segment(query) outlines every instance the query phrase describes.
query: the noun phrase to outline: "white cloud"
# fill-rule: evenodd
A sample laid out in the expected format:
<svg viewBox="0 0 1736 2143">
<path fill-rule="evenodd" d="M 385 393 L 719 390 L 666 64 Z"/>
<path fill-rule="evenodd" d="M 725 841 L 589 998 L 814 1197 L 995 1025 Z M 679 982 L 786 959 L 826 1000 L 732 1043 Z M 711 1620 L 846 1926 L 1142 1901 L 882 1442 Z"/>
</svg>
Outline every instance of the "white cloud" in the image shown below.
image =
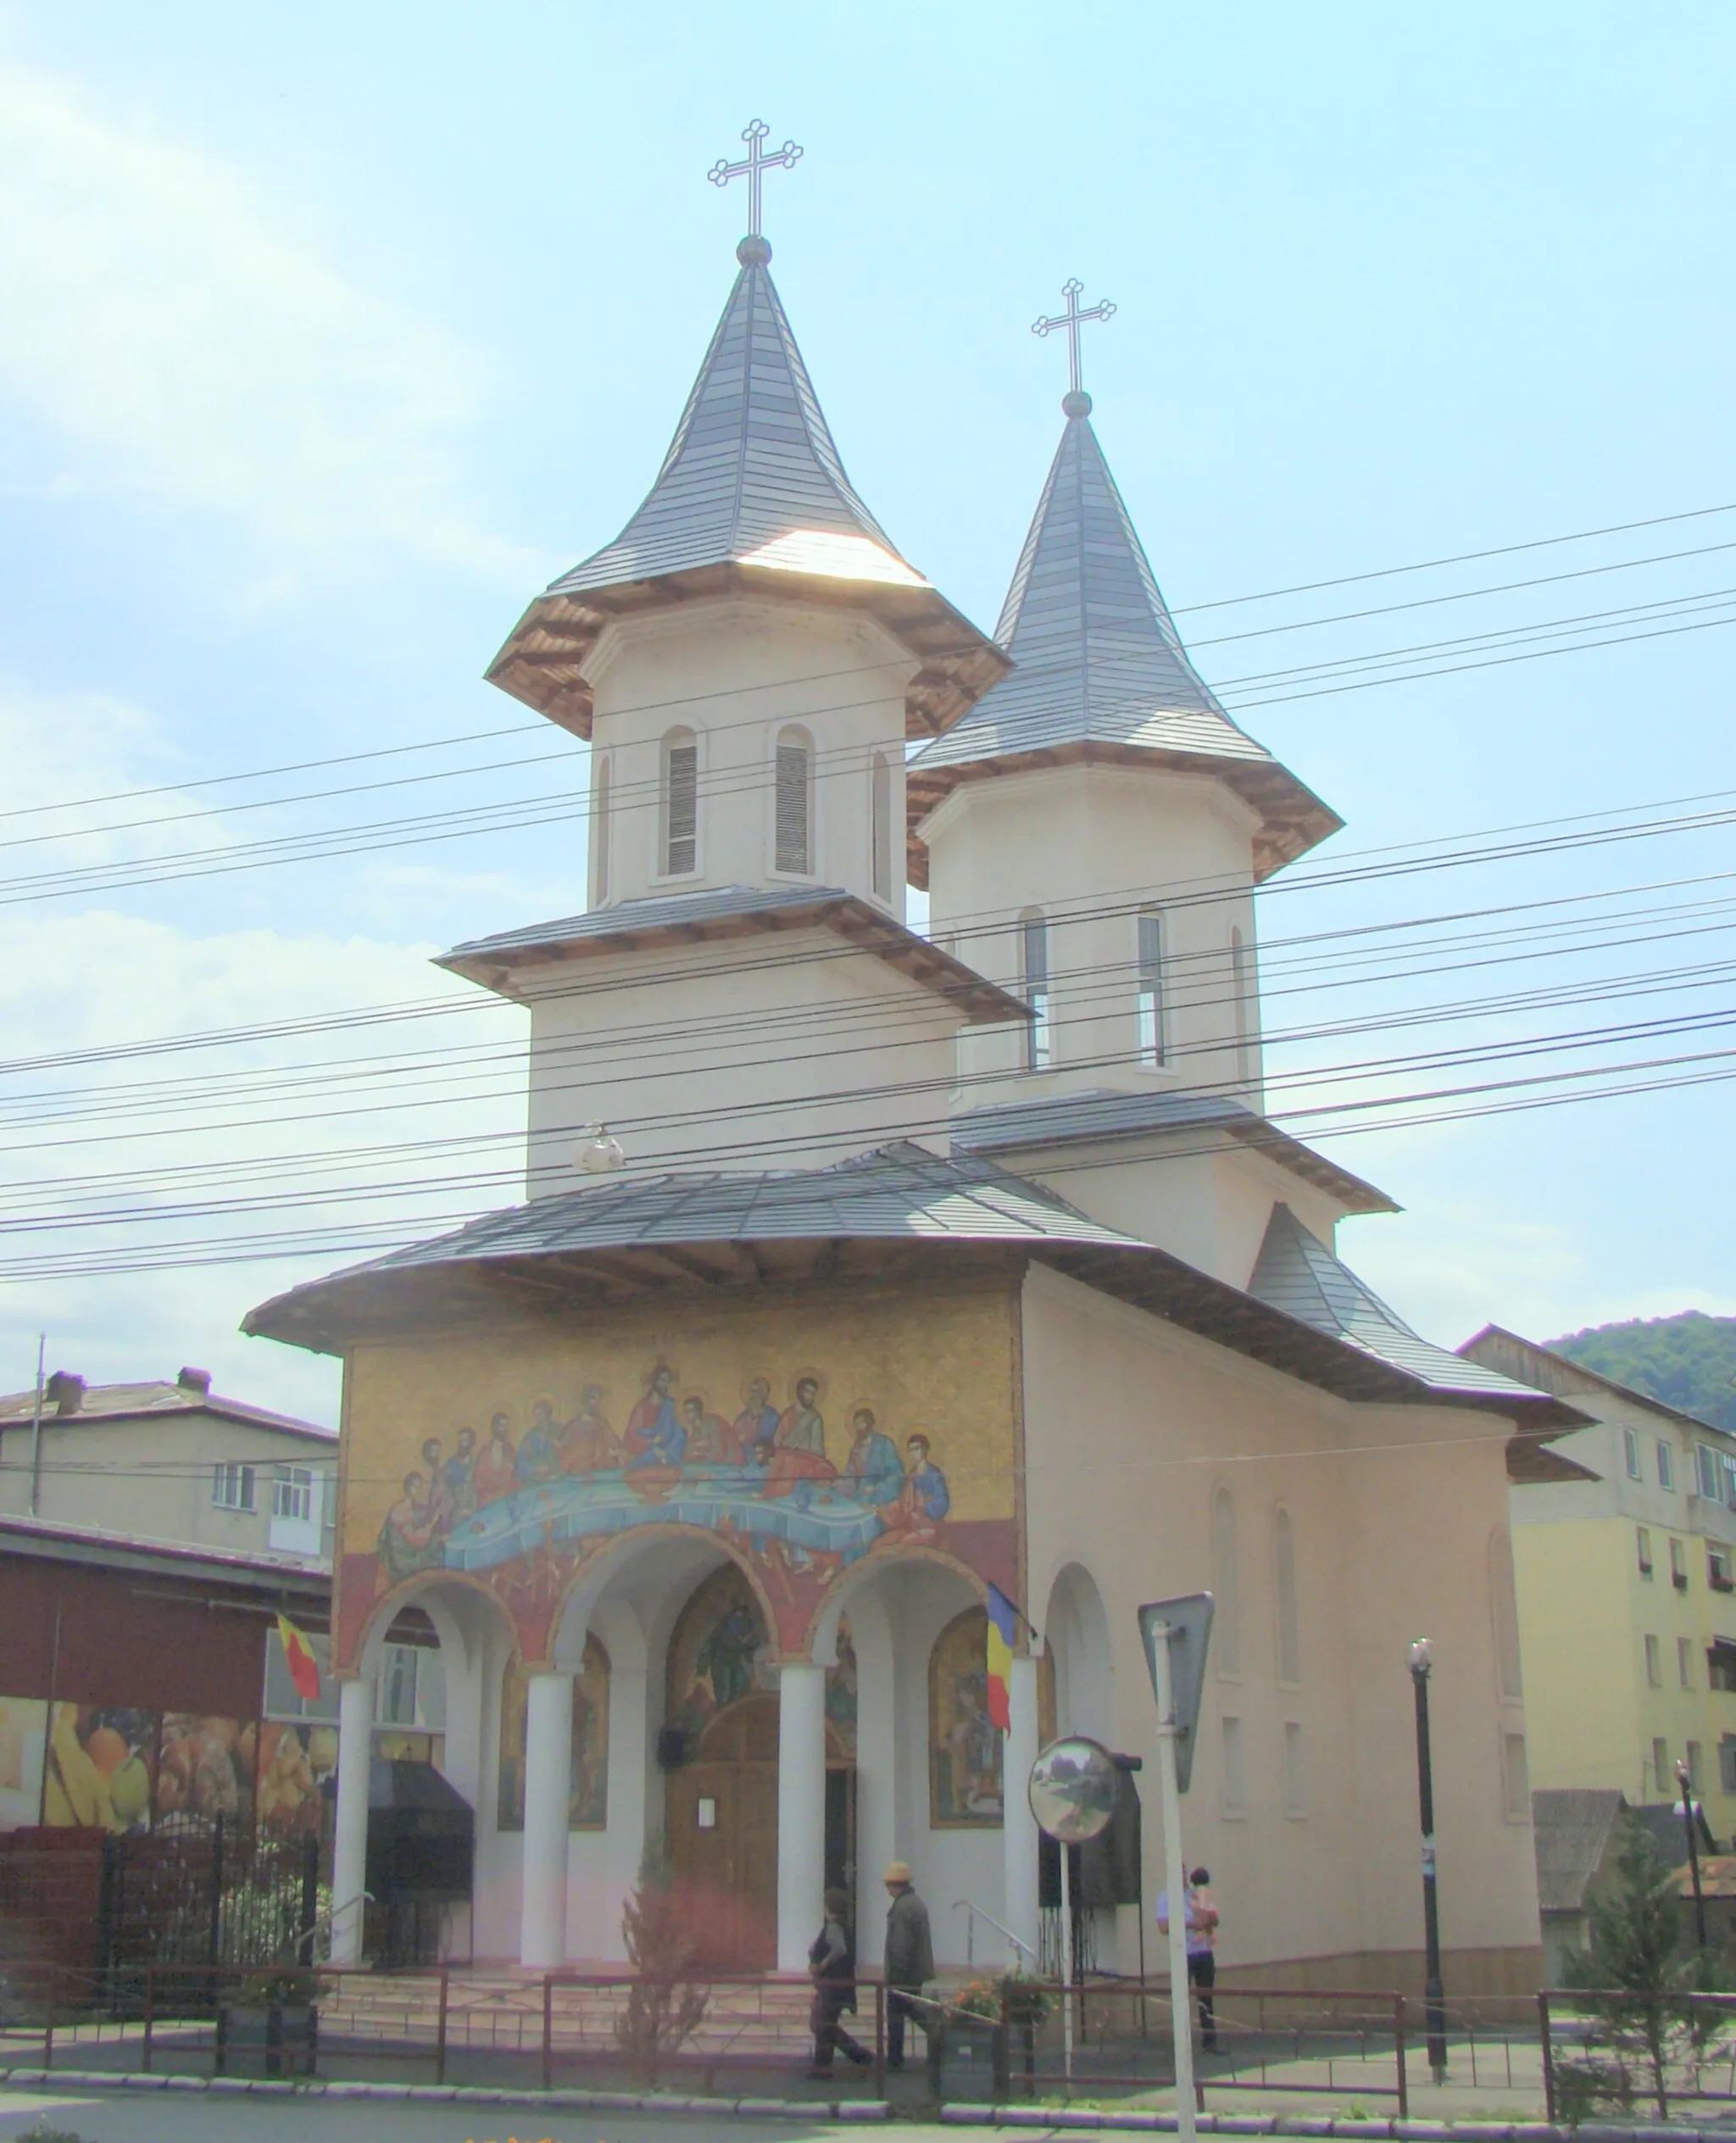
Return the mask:
<svg viewBox="0 0 1736 2143">
<path fill-rule="evenodd" d="M 0 53 L 0 391 L 53 427 L 61 461 L 43 488 L 129 492 L 155 507 L 220 514 L 257 540 L 264 571 L 280 579 L 316 567 L 353 572 L 389 552 L 521 582 L 535 565 L 479 524 L 465 504 L 453 443 L 477 396 L 476 361 L 453 337 L 351 281 L 242 171 L 132 115 L 118 115 L 76 84 Z"/>
</svg>

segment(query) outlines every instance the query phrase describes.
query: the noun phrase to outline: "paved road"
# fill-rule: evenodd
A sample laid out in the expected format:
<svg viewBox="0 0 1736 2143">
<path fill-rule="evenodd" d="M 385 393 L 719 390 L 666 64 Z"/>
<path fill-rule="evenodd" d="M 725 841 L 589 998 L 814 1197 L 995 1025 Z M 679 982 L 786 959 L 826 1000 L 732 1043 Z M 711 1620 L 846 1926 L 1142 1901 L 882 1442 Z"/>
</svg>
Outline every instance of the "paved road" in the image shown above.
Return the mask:
<svg viewBox="0 0 1736 2143">
<path fill-rule="evenodd" d="M 955 2143 L 960 2130 L 899 2123 L 889 2131 L 877 2124 L 840 2125 L 783 2120 L 770 2123 L 701 2115 L 686 2118 L 483 2107 L 449 2107 L 317 2100 L 299 2104 L 269 2099 L 134 2092 L 41 2093 L 0 2090 L 0 2139 L 26 2138 L 36 2125 L 72 2132 L 86 2143 L 862 2143 L 862 2138 L 893 2135 L 901 2143 Z M 1044 2131 L 1027 2130 L 1033 2143 Z"/>
</svg>

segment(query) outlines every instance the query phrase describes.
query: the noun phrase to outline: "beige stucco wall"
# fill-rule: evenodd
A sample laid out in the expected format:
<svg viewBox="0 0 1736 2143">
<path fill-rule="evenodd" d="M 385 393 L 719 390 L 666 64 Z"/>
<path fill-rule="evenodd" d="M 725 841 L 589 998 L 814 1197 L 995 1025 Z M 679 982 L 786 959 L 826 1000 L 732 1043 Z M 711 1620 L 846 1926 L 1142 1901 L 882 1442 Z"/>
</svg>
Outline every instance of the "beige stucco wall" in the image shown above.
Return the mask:
<svg viewBox="0 0 1736 2143">
<path fill-rule="evenodd" d="M 1071 1564 L 1088 1571 L 1104 1606 L 1110 1657 L 1105 1709 L 1115 1746 L 1145 1757 L 1147 1895 L 1161 1882 L 1153 1700 L 1135 1619 L 1141 1601 L 1216 1587 L 1211 1517 L 1215 1491 L 1228 1489 L 1237 1517 L 1241 1667 L 1232 1678 L 1216 1645 L 1182 1829 L 1188 1860 L 1208 1864 L 1223 1915 L 1223 1968 L 1259 1976 L 1307 1967 L 1316 1983 L 1340 1972 L 1387 1986 L 1412 1977 L 1422 1938 L 1413 1707 L 1405 1648 L 1421 1633 L 1435 1639 L 1435 1773 L 1444 1944 L 1462 1965 L 1458 1984 L 1533 1984 L 1538 1934 L 1531 1826 L 1505 1813 L 1500 1734 L 1523 1730 L 1520 1707 L 1499 1699 L 1488 1579 L 1488 1542 L 1505 1521 L 1505 1421 L 1453 1410 L 1352 1407 L 1038 1268 L 1024 1292 L 1029 1596 L 1033 1617 L 1044 1622 L 1057 1577 Z M 1294 1689 L 1279 1684 L 1274 1522 L 1280 1506 L 1288 1512 L 1295 1545 L 1301 1675 Z M 1302 1727 L 1307 1773 L 1307 1813 L 1286 1814 L 1282 1785 L 1286 1725 Z M 1226 1811 L 1222 1721 L 1243 1721 L 1246 1812 Z M 1133 1930 L 1121 1915 L 1122 1964 L 1131 1964 Z"/>
<path fill-rule="evenodd" d="M 264 1553 L 269 1549 L 272 1468 L 280 1465 L 314 1468 L 325 1477 L 327 1516 L 335 1515 L 331 1486 L 337 1472 L 337 1439 L 326 1445 L 258 1425 L 187 1411 L 140 1420 L 42 1422 L 37 1516 L 46 1520 L 159 1541 L 188 1544 L 242 1553 Z M 0 1513 L 24 1516 L 30 1506 L 31 1427 L 8 1423 L 0 1450 Z M 229 1461 L 258 1467 L 254 1510 L 250 1513 L 220 1508 L 213 1500 L 214 1468 Z M 323 1535 L 329 1555 L 331 1534 Z"/>
</svg>

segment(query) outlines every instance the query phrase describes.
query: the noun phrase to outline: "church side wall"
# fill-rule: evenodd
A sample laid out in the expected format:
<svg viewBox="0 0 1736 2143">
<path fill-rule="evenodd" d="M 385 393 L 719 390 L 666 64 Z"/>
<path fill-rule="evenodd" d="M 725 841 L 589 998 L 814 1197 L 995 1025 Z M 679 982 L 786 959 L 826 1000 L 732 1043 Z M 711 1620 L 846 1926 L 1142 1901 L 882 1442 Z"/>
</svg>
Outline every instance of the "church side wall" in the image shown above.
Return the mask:
<svg viewBox="0 0 1736 2143">
<path fill-rule="evenodd" d="M 1505 1422 L 1456 1411 L 1353 1408 L 1041 1268 L 1032 1268 L 1024 1291 L 1029 1599 L 1040 1621 L 1056 1578 L 1072 1563 L 1090 1572 L 1108 1616 L 1114 1745 L 1143 1756 L 1148 1909 L 1163 1880 L 1154 1704 L 1135 1618 L 1141 1601 L 1205 1589 L 1218 1592 L 1221 1609 L 1182 1831 L 1189 1864 L 1206 1863 L 1223 1917 L 1220 1967 L 1244 1978 L 1391 1985 L 1421 1975 L 1416 1784 L 1408 1639 L 1425 1629 L 1438 1645 L 1436 1763 L 1447 1940 L 1463 1966 L 1455 1984 L 1525 1983 L 1538 1942 L 1529 1823 L 1505 1819 L 1486 1571 L 1488 1533 L 1505 1522 Z M 1213 1507 L 1221 1491 L 1233 1516 L 1234 1575 L 1227 1568 Z M 1279 1533 L 1287 1525 L 1294 1554 L 1294 1617 L 1287 1612 Z M 1133 1968 L 1135 1931 L 1122 1914 L 1122 1968 Z"/>
</svg>

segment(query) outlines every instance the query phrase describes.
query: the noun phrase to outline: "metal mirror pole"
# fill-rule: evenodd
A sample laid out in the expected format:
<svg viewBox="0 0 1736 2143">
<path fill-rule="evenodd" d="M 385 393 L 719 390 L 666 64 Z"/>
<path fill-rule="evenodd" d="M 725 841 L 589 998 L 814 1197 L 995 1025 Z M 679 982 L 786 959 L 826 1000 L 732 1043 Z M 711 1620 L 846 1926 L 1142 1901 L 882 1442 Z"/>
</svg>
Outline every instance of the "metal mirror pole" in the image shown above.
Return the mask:
<svg viewBox="0 0 1736 2143">
<path fill-rule="evenodd" d="M 1187 1872 L 1182 1857 L 1179 1788 L 1176 1748 L 1177 1729 L 1173 1652 L 1174 1625 L 1159 1623 L 1152 1633 L 1158 1639 L 1152 1654 L 1155 1669 L 1162 1682 L 1158 1695 L 1158 1754 L 1168 1912 L 1168 1944 L 1177 2138 L 1181 2143 L 1195 2143 L 1195 2096 L 1193 2040 L 1193 2006 L 1188 1969 L 1187 1929 Z"/>
<path fill-rule="evenodd" d="M 1071 1848 L 1066 1841 L 1058 1841 L 1060 1867 L 1063 1988 L 1061 2006 L 1065 2076 L 1071 2084 L 1074 2071 L 1073 1989 L 1076 1967 L 1070 1872 Z"/>
</svg>

